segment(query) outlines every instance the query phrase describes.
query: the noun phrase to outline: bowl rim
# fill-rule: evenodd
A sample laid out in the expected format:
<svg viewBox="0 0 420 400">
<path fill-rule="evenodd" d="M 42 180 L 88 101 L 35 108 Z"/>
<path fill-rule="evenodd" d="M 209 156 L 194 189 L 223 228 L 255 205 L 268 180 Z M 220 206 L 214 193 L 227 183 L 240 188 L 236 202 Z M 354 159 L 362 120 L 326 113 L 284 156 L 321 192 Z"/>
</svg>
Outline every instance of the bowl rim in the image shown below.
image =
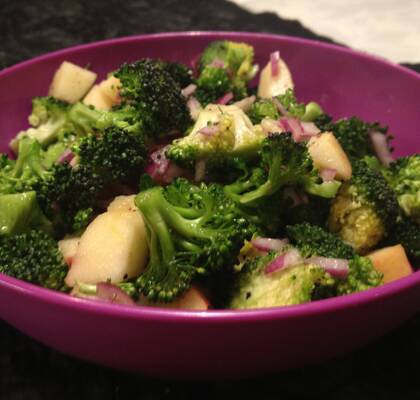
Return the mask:
<svg viewBox="0 0 420 400">
<path fill-rule="evenodd" d="M 208 324 L 221 324 L 243 322 L 255 322 L 296 318 L 329 313 L 360 306 L 376 301 L 381 301 L 403 292 L 420 284 L 420 270 L 408 276 L 393 282 L 361 292 L 297 305 L 245 310 L 213 310 L 201 311 L 161 308 L 145 306 L 128 306 L 111 304 L 103 302 L 74 297 L 67 294 L 41 287 L 0 273 L 0 288 L 12 290 L 24 296 L 35 298 L 40 301 L 82 312 L 95 313 L 121 318 L 166 322 Z M 103 40 L 69 47 L 40 55 L 5 68 L 0 71 L 0 78 L 45 60 L 56 57 L 64 56 L 75 51 L 94 49 L 120 43 L 195 37 L 207 37 L 211 40 L 226 38 L 232 38 L 245 41 L 254 38 L 290 42 L 302 45 L 319 47 L 360 58 L 394 69 L 415 79 L 420 81 L 420 74 L 400 65 L 394 63 L 380 57 L 342 46 L 310 39 L 265 33 L 225 31 L 213 31 L 188 31 L 159 33 L 135 35 Z"/>
</svg>

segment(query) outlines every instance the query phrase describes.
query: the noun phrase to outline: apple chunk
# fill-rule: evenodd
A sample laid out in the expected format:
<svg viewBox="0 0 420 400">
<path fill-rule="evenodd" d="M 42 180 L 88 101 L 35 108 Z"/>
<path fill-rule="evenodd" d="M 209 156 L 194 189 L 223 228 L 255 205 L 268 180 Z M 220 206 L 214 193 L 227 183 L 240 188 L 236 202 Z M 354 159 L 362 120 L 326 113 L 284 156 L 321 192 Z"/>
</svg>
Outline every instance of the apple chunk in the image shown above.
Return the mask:
<svg viewBox="0 0 420 400">
<path fill-rule="evenodd" d="M 110 212 L 133 211 L 135 211 L 139 212 L 134 202 L 136 195 L 122 195 L 114 198 L 114 199 L 108 206 L 107 211 Z"/>
<path fill-rule="evenodd" d="M 109 98 L 104 95 L 99 86 L 100 85 L 94 85 L 85 97 L 84 96 L 83 102 L 84 104 L 93 106 L 97 109 L 102 110 L 110 110 L 112 107 L 112 102 Z"/>
<path fill-rule="evenodd" d="M 383 280 L 385 284 L 404 277 L 410 275 L 413 271 L 404 249 L 402 245 L 398 244 L 398 245 L 386 247 L 373 252 L 368 255 L 373 264 L 374 268 L 383 274 Z"/>
<path fill-rule="evenodd" d="M 145 225 L 141 214 L 137 211 L 105 212 L 94 219 L 82 236 L 70 269 L 65 281 L 69 287 L 73 287 L 76 282 L 91 283 L 105 282 L 118 283 L 131 278 L 137 277 L 144 270 L 148 255 L 148 249 Z"/>
<path fill-rule="evenodd" d="M 351 178 L 352 170 L 350 162 L 346 154 L 332 132 L 325 132 L 317 136 L 311 138 L 308 143 L 308 150 L 315 167 L 320 171 L 324 169 L 334 169 L 336 172 L 336 178 L 340 180 L 347 180 Z"/>
<path fill-rule="evenodd" d="M 258 97 L 269 98 L 283 94 L 289 89 L 293 89 L 294 85 L 290 71 L 288 67 L 284 61 L 280 57 L 278 60 L 278 68 L 279 70 L 277 75 L 273 77 L 271 62 L 268 62 L 267 64 L 261 72 L 259 84 L 258 89 Z"/>
<path fill-rule="evenodd" d="M 121 87 L 121 83 L 119 79 L 114 76 L 110 76 L 110 77 L 105 80 L 104 80 L 98 85 L 105 96 L 110 99 L 110 100 L 113 105 L 118 104 L 120 100 L 119 93 L 119 88 Z"/>
<path fill-rule="evenodd" d="M 67 61 L 64 61 L 55 73 L 48 94 L 60 100 L 70 103 L 75 103 L 81 99 L 88 91 L 96 80 L 97 75 L 93 72 Z"/>
<path fill-rule="evenodd" d="M 210 305 L 208 300 L 201 290 L 195 286 L 193 286 L 185 292 L 181 297 L 170 303 L 154 302 L 149 301 L 145 297 L 141 297 L 138 304 L 149 306 L 177 309 L 202 310 L 208 310 Z"/>
<path fill-rule="evenodd" d="M 80 237 L 76 236 L 69 236 L 64 238 L 58 242 L 58 246 L 63 256 L 64 260 L 69 267 L 72 263 L 78 247 L 80 241 Z"/>
</svg>

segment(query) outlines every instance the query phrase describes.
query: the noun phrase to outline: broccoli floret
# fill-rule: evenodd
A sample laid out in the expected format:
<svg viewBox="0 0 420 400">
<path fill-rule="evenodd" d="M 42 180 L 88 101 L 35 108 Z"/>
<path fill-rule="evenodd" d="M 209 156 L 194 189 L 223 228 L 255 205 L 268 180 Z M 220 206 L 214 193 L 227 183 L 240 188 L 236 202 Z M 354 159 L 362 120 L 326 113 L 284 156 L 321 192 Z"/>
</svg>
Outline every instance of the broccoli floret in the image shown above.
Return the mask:
<svg viewBox="0 0 420 400">
<path fill-rule="evenodd" d="M 410 156 L 400 158 L 390 165 L 388 169 L 383 169 L 382 171 L 385 178 L 394 190 L 397 196 L 398 202 L 405 215 L 420 224 L 420 154 L 415 154 Z"/>
<path fill-rule="evenodd" d="M 247 113 L 249 117 L 253 124 L 259 124 L 264 118 L 268 118 L 276 120 L 280 118 L 280 114 L 276 106 L 273 101 L 274 100 L 262 98 L 253 103 L 251 107 Z"/>
<path fill-rule="evenodd" d="M 225 191 L 227 195 L 237 202 L 243 205 L 253 206 L 258 205 L 260 200 L 272 195 L 279 191 L 279 189 L 287 185 L 295 185 L 303 187 L 305 191 L 318 196 L 329 198 L 334 197 L 340 185 L 339 181 L 324 182 L 322 183 L 314 166 L 305 144 L 294 142 L 289 132 L 281 134 L 271 134 L 263 142 L 261 152 L 261 160 L 260 165 L 256 168 L 250 169 L 250 172 L 232 184 L 225 186 Z"/>
<path fill-rule="evenodd" d="M 234 285 L 232 297 L 229 304 L 229 308 L 240 309 L 244 309 L 281 306 L 300 304 L 311 301 L 315 292 L 321 287 L 328 291 L 335 285 L 334 280 L 321 268 L 315 265 L 304 263 L 284 268 L 274 272 L 266 273 L 266 268 L 279 254 L 275 253 L 271 253 L 267 255 L 249 259 L 245 263 L 242 269 L 238 274 L 237 280 Z"/>
<path fill-rule="evenodd" d="M 407 218 L 402 217 L 398 219 L 397 223 L 392 231 L 386 241 L 386 245 L 390 245 L 401 244 L 404 248 L 406 253 L 410 260 L 414 262 L 416 268 L 420 260 L 420 225 Z"/>
<path fill-rule="evenodd" d="M 306 105 L 303 103 L 299 103 L 296 98 L 293 89 L 289 88 L 284 94 L 277 96 L 273 99 L 268 99 L 262 98 L 253 103 L 253 104 L 248 112 L 249 117 L 254 124 L 259 124 L 264 118 L 279 119 L 282 115 L 277 104 L 280 104 L 289 117 L 294 117 L 306 122 L 314 121 L 324 113 L 321 108 L 316 102 L 310 102 Z"/>
<path fill-rule="evenodd" d="M 181 63 L 165 61 L 160 60 L 160 65 L 182 89 L 187 86 L 193 82 L 193 73 L 191 69 Z"/>
<path fill-rule="evenodd" d="M 235 204 L 225 197 L 222 188 L 216 184 L 195 186 L 184 179 L 178 179 L 166 187 L 155 187 L 139 193 L 136 197 L 135 202 L 143 215 L 149 231 L 150 257 L 148 265 L 144 273 L 138 278 L 137 283 L 141 293 L 151 300 L 170 302 L 186 290 L 197 275 L 206 274 L 225 268 L 232 264 L 242 244 L 244 239 L 250 238 L 256 229 L 242 214 Z"/>
<path fill-rule="evenodd" d="M 302 256 L 306 258 L 316 256 L 331 258 L 345 259 L 349 260 L 349 273 L 346 279 L 337 279 L 333 290 L 330 290 L 327 296 L 332 296 L 352 293 L 365 290 L 369 288 L 379 286 L 382 282 L 382 274 L 375 270 L 371 261 L 366 257 L 361 257 L 357 255 L 353 248 L 329 232 L 319 227 L 305 223 L 286 227 L 287 235 L 291 241 L 299 250 Z"/>
<path fill-rule="evenodd" d="M 95 204 L 102 190 L 109 184 L 115 181 L 136 180 L 141 176 L 144 165 L 147 159 L 147 150 L 141 137 L 122 130 L 112 129 L 107 129 L 101 134 L 89 134 L 81 139 L 73 147 L 78 159 L 78 163 L 74 168 L 68 164 L 54 165 L 48 173 L 47 177 L 36 184 L 34 188 L 37 192 L 40 204 L 45 213 L 55 221 L 55 225 L 65 230 L 78 231 L 87 225 L 94 213 Z"/>
<path fill-rule="evenodd" d="M 28 119 L 32 127 L 26 130 L 19 132 L 16 137 L 12 140 L 10 144 L 13 150 L 17 153 L 19 142 L 23 137 L 34 138 L 43 146 L 46 146 L 56 140 L 67 132 L 71 132 L 74 128 L 68 118 L 68 114 L 70 105 L 52 97 L 35 97 L 32 102 L 32 112 Z"/>
<path fill-rule="evenodd" d="M 338 141 L 349 158 L 354 161 L 355 160 L 361 159 L 366 156 L 375 156 L 376 154 L 373 148 L 369 133 L 372 131 L 377 131 L 387 135 L 387 127 L 382 127 L 377 123 L 367 123 L 356 117 L 351 117 L 353 118 L 339 120 L 333 123 L 326 120 L 322 123 L 318 119 L 318 125 L 322 131 L 331 131 Z M 388 135 L 387 138 L 389 144 L 392 137 Z"/>
<path fill-rule="evenodd" d="M 226 70 L 221 68 L 208 66 L 203 71 L 200 75 L 197 81 L 197 89 L 195 93 L 195 96 L 202 106 L 205 106 L 211 103 L 214 103 L 225 94 L 232 90 L 231 83 L 230 79 Z"/>
<path fill-rule="evenodd" d="M 55 240 L 43 231 L 32 230 L 27 232 L 10 236 L 0 237 L 0 272 L 47 288 L 63 291 L 67 291 L 64 280 L 68 270 L 61 253 Z"/>
<path fill-rule="evenodd" d="M 227 159 L 232 159 L 237 156 L 251 158 L 257 154 L 265 135 L 260 127 L 254 127 L 249 119 L 243 111 L 236 106 L 208 105 L 205 109 L 201 111 L 195 124 L 188 136 L 173 141 L 166 153 L 167 157 L 182 166 L 192 168 L 197 161 L 201 160 L 217 162 L 222 162 Z"/>
<path fill-rule="evenodd" d="M 321 197 L 309 195 L 310 196 L 306 196 L 306 201 L 300 203 L 296 205 L 289 206 L 285 218 L 287 225 L 293 225 L 302 223 L 306 222 L 315 225 L 325 227 L 328 217 L 331 204 L 330 199 L 326 199 Z M 290 204 L 290 197 L 288 197 L 289 202 Z"/>
<path fill-rule="evenodd" d="M 124 64 L 114 74 L 121 82 L 120 97 L 121 95 L 123 105 L 126 104 L 133 106 L 139 115 L 138 119 L 142 122 L 142 129 L 145 134 L 152 137 L 166 135 L 175 131 L 180 132 L 184 132 L 191 123 L 190 114 L 186 104 L 186 100 L 182 95 L 180 86 L 162 66 L 161 62 L 157 60 L 143 59 L 132 64 Z"/>
<path fill-rule="evenodd" d="M 209 44 L 207 48 L 203 51 L 198 64 L 199 77 L 197 83 L 198 88 L 196 94 L 203 106 L 216 101 L 220 97 L 228 92 L 232 92 L 237 100 L 247 96 L 247 84 L 254 76 L 257 71 L 253 66 L 254 48 L 248 44 L 229 41 L 216 41 Z"/>
<path fill-rule="evenodd" d="M 331 206 L 328 224 L 329 229 L 355 248 L 357 252 L 363 254 L 373 247 L 387 235 L 391 231 L 397 219 L 399 207 L 395 194 L 384 178 L 379 172 L 372 169 L 363 161 L 357 161 L 353 166 L 353 171 L 351 180 L 346 182 L 340 189 Z"/>
</svg>

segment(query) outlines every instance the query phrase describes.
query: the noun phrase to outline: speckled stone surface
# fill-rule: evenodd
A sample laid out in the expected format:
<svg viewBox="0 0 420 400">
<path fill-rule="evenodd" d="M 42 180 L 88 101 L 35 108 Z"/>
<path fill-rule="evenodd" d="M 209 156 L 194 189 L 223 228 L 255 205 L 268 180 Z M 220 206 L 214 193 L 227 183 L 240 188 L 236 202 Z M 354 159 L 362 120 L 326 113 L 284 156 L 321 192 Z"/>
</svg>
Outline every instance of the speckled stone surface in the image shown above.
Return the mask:
<svg viewBox="0 0 420 400">
<path fill-rule="evenodd" d="M 418 382 L 418 361 L 420 357 L 420 315 L 376 342 L 339 359 L 313 367 L 280 373 L 262 378 L 232 382 L 194 383 L 163 381 L 115 371 L 92 365 L 67 357 L 45 347 L 26 337 L 4 323 L 0 321 L 0 400 L 49 400 L 86 399 L 93 400 L 146 399 L 212 399 L 216 398 L 267 399 L 389 399 L 420 399 L 420 386 Z M 195 0 L 177 1 L 169 0 L 157 1 L 127 0 L 120 2 L 115 0 L 105 1 L 83 0 L 10 1 L 0 0 L 0 68 L 37 55 L 72 45 L 120 36 L 163 31 L 204 30 L 230 30 L 268 32 L 329 40 L 315 35 L 295 21 L 284 21 L 272 14 L 253 15 L 223 0 L 203 1 Z M 420 65 L 411 66 L 420 71 Z"/>
</svg>

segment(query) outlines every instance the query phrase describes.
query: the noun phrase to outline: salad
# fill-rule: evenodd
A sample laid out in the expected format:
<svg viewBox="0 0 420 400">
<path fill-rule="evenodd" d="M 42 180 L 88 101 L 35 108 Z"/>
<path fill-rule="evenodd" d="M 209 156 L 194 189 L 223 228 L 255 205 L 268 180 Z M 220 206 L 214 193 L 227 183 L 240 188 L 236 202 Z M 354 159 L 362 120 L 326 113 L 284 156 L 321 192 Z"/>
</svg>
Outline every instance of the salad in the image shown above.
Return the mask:
<svg viewBox="0 0 420 400">
<path fill-rule="evenodd" d="M 393 159 L 391 134 L 377 122 L 366 122 L 355 116 L 334 121 L 316 102 L 302 103 L 296 98 L 292 74 L 278 51 L 272 53 L 262 69 L 255 63 L 252 45 L 223 40 L 209 43 L 192 67 L 175 62 L 145 58 L 119 67 L 98 84 L 96 73 L 65 60 L 53 75 L 48 95 L 33 98 L 28 130 L 20 131 L 9 144 L 15 156 L 0 155 L 0 273 L 78 297 L 129 305 L 198 309 L 242 309 L 294 305 L 362 291 L 410 275 L 420 259 L 420 154 Z"/>
</svg>

